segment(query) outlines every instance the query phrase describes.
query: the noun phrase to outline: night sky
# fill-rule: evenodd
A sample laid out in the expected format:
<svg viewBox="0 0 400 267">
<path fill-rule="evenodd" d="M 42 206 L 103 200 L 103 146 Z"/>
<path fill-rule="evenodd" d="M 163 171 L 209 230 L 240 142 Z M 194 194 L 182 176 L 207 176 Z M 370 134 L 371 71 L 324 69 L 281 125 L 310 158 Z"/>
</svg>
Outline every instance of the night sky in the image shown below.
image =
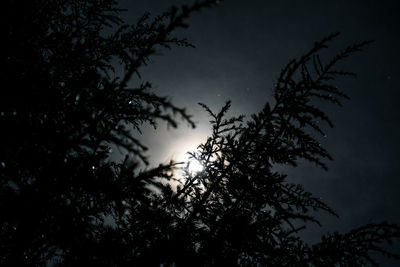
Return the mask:
<svg viewBox="0 0 400 267">
<path fill-rule="evenodd" d="M 399 71 L 400 57 L 400 21 L 399 17 L 400 3 L 396 1 L 361 0 L 357 1 L 277 0 L 230 1 L 225 0 L 216 7 L 194 14 L 188 21 L 190 26 L 187 30 L 179 31 L 178 35 L 187 37 L 197 48 L 175 48 L 152 58 L 152 63 L 142 71 L 142 77 L 152 82 L 158 94 L 170 97 L 176 105 L 188 108 L 189 113 L 193 115 L 198 127 L 193 131 L 184 122 L 176 129 L 168 129 L 162 124 L 157 131 L 146 129 L 143 134 L 143 138 L 150 149 L 148 154 L 153 164 L 166 161 L 173 157 L 180 157 L 187 150 L 193 149 L 210 134 L 207 116 L 196 103 L 203 102 L 215 110 L 220 108 L 226 100 L 232 100 L 231 114 L 250 114 L 257 111 L 268 101 L 272 99 L 272 85 L 282 68 L 290 59 L 300 56 L 313 46 L 314 42 L 334 32 L 342 32 L 325 54 L 326 59 L 350 43 L 373 39 L 377 41 L 362 52 L 354 55 L 342 64 L 343 69 L 356 72 L 358 77 L 337 80 L 337 85 L 352 98 L 344 103 L 344 107 L 326 105 L 325 109 L 335 125 L 322 141 L 335 160 L 328 163 L 329 171 L 320 170 L 311 164 L 305 163 L 296 168 L 283 170 L 288 173 L 291 180 L 303 184 L 306 189 L 321 197 L 337 211 L 341 218 L 320 216 L 324 228 L 311 227 L 304 233 L 306 240 L 315 243 L 325 231 L 346 231 L 370 222 L 378 222 L 385 220 L 400 224 L 400 166 L 399 162 L 400 144 L 400 105 Z M 140 0 L 134 1 L 124 0 L 120 5 L 130 10 L 124 14 L 129 22 L 135 22 L 146 10 L 156 15 L 166 10 L 173 4 L 178 6 L 189 1 Z M 388 261 L 382 266 L 395 266 L 393 262 Z"/>
</svg>

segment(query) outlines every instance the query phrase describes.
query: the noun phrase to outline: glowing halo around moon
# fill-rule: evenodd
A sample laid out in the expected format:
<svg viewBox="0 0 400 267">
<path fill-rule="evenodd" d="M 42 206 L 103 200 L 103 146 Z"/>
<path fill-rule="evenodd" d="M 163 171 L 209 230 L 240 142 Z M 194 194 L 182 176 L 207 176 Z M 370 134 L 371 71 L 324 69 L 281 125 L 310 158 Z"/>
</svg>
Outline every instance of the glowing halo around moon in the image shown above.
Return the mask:
<svg viewBox="0 0 400 267">
<path fill-rule="evenodd" d="M 187 153 L 193 151 L 194 149 L 190 150 L 185 150 L 176 158 L 174 159 L 178 162 L 182 162 L 183 164 L 181 165 L 182 171 L 186 168 L 190 175 L 194 175 L 199 173 L 203 171 L 204 170 L 204 166 L 196 159 L 193 158 Z"/>
<path fill-rule="evenodd" d="M 205 167 L 197 160 L 192 158 L 188 153 L 189 152 L 196 151 L 197 147 L 200 143 L 203 138 L 196 136 L 192 136 L 191 138 L 187 138 L 174 143 L 172 146 L 175 148 L 170 157 L 172 159 L 176 162 L 183 162 L 182 167 L 182 171 L 187 165 L 189 174 L 194 175 L 203 171 Z M 176 173 L 178 176 L 182 176 L 180 174 Z"/>
<path fill-rule="evenodd" d="M 204 167 L 198 160 L 193 159 L 189 159 L 188 162 L 188 170 L 191 174 L 195 174 L 199 173 L 203 171 Z"/>
</svg>

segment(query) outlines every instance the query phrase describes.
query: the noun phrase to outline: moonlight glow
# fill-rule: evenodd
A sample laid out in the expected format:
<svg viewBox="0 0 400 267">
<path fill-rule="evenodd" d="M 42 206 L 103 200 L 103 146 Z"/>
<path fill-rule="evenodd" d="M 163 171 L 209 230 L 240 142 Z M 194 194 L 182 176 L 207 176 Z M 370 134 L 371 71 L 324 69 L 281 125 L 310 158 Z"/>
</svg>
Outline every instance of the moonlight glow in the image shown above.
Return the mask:
<svg viewBox="0 0 400 267">
<path fill-rule="evenodd" d="M 185 138 L 171 144 L 169 145 L 174 149 L 171 154 L 170 158 L 174 160 L 175 162 L 179 162 L 183 163 L 182 168 L 187 166 L 190 174 L 196 174 L 204 170 L 204 166 L 197 160 L 192 158 L 188 153 L 189 152 L 196 151 L 197 147 L 205 137 L 198 135 L 193 135 L 189 138 Z"/>
<path fill-rule="evenodd" d="M 204 167 L 203 166 L 199 161 L 192 159 L 188 162 L 189 164 L 188 169 L 190 173 L 195 174 L 200 172 L 203 171 Z"/>
</svg>

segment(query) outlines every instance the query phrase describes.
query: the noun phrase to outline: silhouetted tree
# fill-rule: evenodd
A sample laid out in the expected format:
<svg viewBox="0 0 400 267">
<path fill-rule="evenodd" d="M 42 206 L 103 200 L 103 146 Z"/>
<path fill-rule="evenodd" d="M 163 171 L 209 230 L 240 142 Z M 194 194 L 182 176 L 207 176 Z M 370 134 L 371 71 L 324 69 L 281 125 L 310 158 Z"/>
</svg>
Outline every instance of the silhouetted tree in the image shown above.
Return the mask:
<svg viewBox="0 0 400 267">
<path fill-rule="evenodd" d="M 275 103 L 267 106 L 244 123 L 244 117 L 226 118 L 229 102 L 217 114 L 202 104 L 212 118 L 212 134 L 191 156 L 205 167 L 201 173 L 192 173 L 186 167 L 182 178 L 177 178 L 173 171 L 180 166 L 174 162 L 154 168 L 141 168 L 147 162 L 144 152 L 147 148 L 134 137 L 145 123 L 156 125 L 157 121 L 165 121 L 173 127 L 177 126 L 176 115 L 194 127 L 186 110 L 177 107 L 164 98 L 151 92 L 151 84 L 147 82 L 131 87 L 129 82 L 159 49 L 192 44 L 171 35 L 177 28 L 186 27 L 185 19 L 193 12 L 214 4 L 218 1 L 204 1 L 171 10 L 152 19 L 147 13 L 133 25 L 126 25 L 119 16 L 121 11 L 114 0 L 29 0 L 24 1 L 6 0 L 3 5 L 3 39 L 1 80 L 3 84 L 0 99 L 0 219 L 0 265 L 111 266 L 154 265 L 205 266 L 210 265 L 327 266 L 331 265 L 360 266 L 367 262 L 374 263 L 369 252 L 377 251 L 387 256 L 398 257 L 382 248 L 381 243 L 399 236 L 399 227 L 386 223 L 368 225 L 343 234 L 326 235 L 317 245 L 309 246 L 297 235 L 304 227 L 302 222 L 318 222 L 308 210 L 324 211 L 336 215 L 332 209 L 298 185 L 286 182 L 286 176 L 272 169 L 278 164 L 295 165 L 298 159 L 305 159 L 325 168 L 323 160 L 331 157 L 312 134 L 324 134 L 317 120 L 331 123 L 326 115 L 312 103 L 317 99 L 338 104 L 345 95 L 330 83 L 339 75 L 354 75 L 334 69 L 337 63 L 368 43 L 351 45 L 326 64 L 322 63 L 318 54 L 336 34 L 316 43 L 313 49 L 298 60 L 291 61 L 282 71 L 274 88 Z M 113 162 L 109 157 L 112 144 L 126 150 L 127 157 L 121 162 Z M 170 184 L 172 180 L 179 184 L 176 189 Z"/>
</svg>

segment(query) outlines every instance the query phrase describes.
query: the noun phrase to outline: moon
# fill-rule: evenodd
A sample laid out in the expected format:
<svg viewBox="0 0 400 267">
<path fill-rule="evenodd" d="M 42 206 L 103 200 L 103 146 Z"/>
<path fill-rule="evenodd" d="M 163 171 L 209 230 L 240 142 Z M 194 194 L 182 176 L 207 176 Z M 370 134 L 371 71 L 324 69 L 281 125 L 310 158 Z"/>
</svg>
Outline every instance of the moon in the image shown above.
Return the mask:
<svg viewBox="0 0 400 267">
<path fill-rule="evenodd" d="M 170 145 L 175 148 L 172 152 L 170 158 L 177 162 L 183 162 L 182 168 L 187 166 L 190 174 L 194 175 L 204 170 L 204 166 L 197 160 L 192 158 L 187 152 L 192 152 L 196 151 L 198 146 L 203 138 L 202 136 L 192 135 L 191 137 L 179 140 Z"/>
<path fill-rule="evenodd" d="M 195 174 L 199 173 L 203 171 L 204 167 L 198 160 L 194 159 L 189 159 L 188 162 L 188 169 L 191 174 Z"/>
</svg>

